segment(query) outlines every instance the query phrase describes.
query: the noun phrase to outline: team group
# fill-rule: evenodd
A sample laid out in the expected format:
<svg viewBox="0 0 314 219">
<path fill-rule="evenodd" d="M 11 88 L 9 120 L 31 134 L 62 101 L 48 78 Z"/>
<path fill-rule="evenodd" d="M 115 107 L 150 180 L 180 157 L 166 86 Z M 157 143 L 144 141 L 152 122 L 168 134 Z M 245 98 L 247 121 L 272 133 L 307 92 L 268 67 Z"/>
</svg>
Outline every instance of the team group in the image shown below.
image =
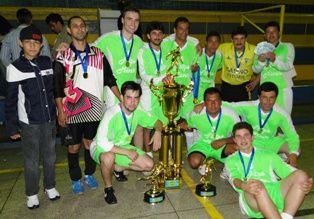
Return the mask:
<svg viewBox="0 0 314 219">
<path fill-rule="evenodd" d="M 240 196 L 240 207 L 243 213 L 251 217 L 282 218 L 292 218 L 312 186 L 312 178 L 303 171 L 296 168 L 300 150 L 300 141 L 290 117 L 292 106 L 292 78 L 296 74 L 293 66 L 294 48 L 292 44 L 280 42 L 280 28 L 277 22 L 268 22 L 265 26 L 265 41 L 255 46 L 247 42 L 247 32 L 241 25 L 232 31 L 230 43 L 220 44 L 221 38 L 218 32 L 212 31 L 207 34 L 204 49 L 200 45 L 199 40 L 189 35 L 189 20 L 185 17 L 178 17 L 174 23 L 174 33 L 164 38 L 164 28 L 161 22 L 153 21 L 147 25 L 146 35 L 149 42 L 145 43 L 136 34 L 140 21 L 140 11 L 134 7 L 126 7 L 121 14 L 122 29 L 101 35 L 92 45 L 87 43 L 88 26 L 82 17 L 73 15 L 65 26 L 59 14 L 50 14 L 46 19 L 47 23 L 58 35 L 51 54 L 46 39 L 32 23 L 32 13 L 24 8 L 17 11 L 17 17 L 20 25 L 2 40 L 1 60 L 7 67 L 6 79 L 8 83 L 5 114 L 8 133 L 13 140 L 21 138 L 24 160 L 27 207 L 31 209 L 39 207 L 39 157 L 43 157 L 44 187 L 49 200 L 59 199 L 60 195 L 55 186 L 55 152 L 56 120 L 61 128 L 68 151 L 68 166 L 74 194 L 81 194 L 84 190 L 83 181 L 91 190 L 99 186 L 93 175 L 99 163 L 105 187 L 103 196 L 108 204 L 118 203 L 112 185 L 112 175 L 119 181 L 127 181 L 125 170 L 150 172 L 154 165 L 151 151 L 157 151 L 161 146 L 161 133 L 168 120 L 164 114 L 156 96 L 150 91 L 150 85 L 165 86 L 175 83 L 187 86 L 194 84 L 192 92 L 186 96 L 178 114 L 177 122 L 187 139 L 187 159 L 191 167 L 201 172 L 207 159 L 213 158 L 225 164 L 221 176 L 227 179 Z M 85 171 L 83 177 L 79 162 L 79 151 L 82 144 L 84 148 Z M 216 72 L 221 69 L 222 73 L 221 91 L 215 87 Z M 252 100 L 252 92 L 258 84 L 258 100 Z"/>
</svg>

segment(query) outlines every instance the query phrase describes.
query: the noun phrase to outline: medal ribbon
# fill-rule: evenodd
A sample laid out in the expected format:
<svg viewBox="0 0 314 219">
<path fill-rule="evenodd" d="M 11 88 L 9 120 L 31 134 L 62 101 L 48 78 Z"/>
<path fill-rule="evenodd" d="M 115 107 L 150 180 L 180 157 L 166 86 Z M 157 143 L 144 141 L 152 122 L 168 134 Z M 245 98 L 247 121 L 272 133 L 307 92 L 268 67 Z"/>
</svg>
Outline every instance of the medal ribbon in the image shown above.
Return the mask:
<svg viewBox="0 0 314 219">
<path fill-rule="evenodd" d="M 266 117 L 266 118 L 262 124 L 261 108 L 259 103 L 258 107 L 258 111 L 259 125 L 260 129 L 264 129 L 263 128 L 266 124 L 270 117 L 273 111 L 273 108 L 271 108 L 271 109 L 267 116 Z"/>
<path fill-rule="evenodd" d="M 243 156 L 241 152 L 239 151 L 238 150 L 239 155 L 243 168 L 245 177 L 244 179 L 246 180 L 248 175 L 251 168 L 252 162 L 254 157 L 255 151 L 253 147 L 248 164 L 247 169 L 246 168 L 244 162 Z"/>
<path fill-rule="evenodd" d="M 214 132 L 215 135 L 218 129 L 221 118 L 221 113 L 222 115 L 221 110 L 222 109 L 220 109 L 218 117 L 218 122 L 217 120 L 216 126 Z M 209 122 L 212 127 L 213 127 L 213 125 L 209 115 L 207 111 L 206 110 L 206 114 Z"/>
<path fill-rule="evenodd" d="M 127 50 L 126 45 L 126 44 L 124 40 L 124 38 L 122 34 L 122 31 L 120 31 L 120 36 L 123 46 L 125 57 L 127 62 L 129 62 L 130 57 L 132 52 L 134 40 L 133 36 L 132 38 L 131 46 L 128 54 Z"/>
<path fill-rule="evenodd" d="M 129 127 L 127 119 L 125 113 L 123 111 L 121 106 L 120 105 L 121 112 L 124 122 L 127 132 L 130 137 L 131 134 L 132 124 L 134 113 L 133 113 L 131 121 L 130 127 Z"/>
<path fill-rule="evenodd" d="M 83 71 L 83 77 L 86 78 L 87 78 L 88 71 L 87 73 L 87 71 L 89 63 L 89 57 L 88 55 L 89 47 L 90 46 L 86 45 L 85 52 L 86 54 L 84 58 L 82 58 L 79 51 L 75 48 L 75 51 L 76 55 L 80 60 L 82 65 Z"/>
<path fill-rule="evenodd" d="M 197 71 L 193 73 L 192 71 L 192 79 L 194 83 L 193 90 L 193 95 L 194 99 L 198 99 L 199 90 L 200 80 L 200 68 L 198 67 Z"/>
<path fill-rule="evenodd" d="M 161 62 L 162 54 L 162 50 L 160 49 L 159 59 L 158 61 L 155 53 L 153 49 L 149 43 L 149 47 L 153 55 L 155 62 L 157 70 L 157 72 L 161 73 L 160 72 Z"/>
<path fill-rule="evenodd" d="M 216 53 L 215 52 L 211 62 L 210 67 L 209 66 L 208 57 L 207 59 L 206 51 L 205 53 L 205 57 L 206 65 L 208 73 L 208 78 L 210 75 L 210 73 L 214 63 L 216 57 Z"/>
<path fill-rule="evenodd" d="M 240 69 L 241 62 L 238 61 L 238 59 L 242 58 L 245 52 L 245 48 L 243 49 L 242 54 L 238 57 L 236 48 L 234 48 L 234 53 L 235 57 L 236 67 L 238 69 Z"/>
</svg>

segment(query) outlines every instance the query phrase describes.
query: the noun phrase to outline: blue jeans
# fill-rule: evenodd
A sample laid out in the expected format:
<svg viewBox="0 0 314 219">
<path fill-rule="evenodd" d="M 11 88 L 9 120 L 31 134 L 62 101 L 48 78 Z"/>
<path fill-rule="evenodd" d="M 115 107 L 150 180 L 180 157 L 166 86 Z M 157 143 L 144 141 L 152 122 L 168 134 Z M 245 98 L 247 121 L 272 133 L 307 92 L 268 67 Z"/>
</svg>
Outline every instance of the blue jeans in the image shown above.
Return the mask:
<svg viewBox="0 0 314 219">
<path fill-rule="evenodd" d="M 43 163 L 44 179 L 43 181 L 45 189 L 50 189 L 55 187 L 55 166 L 56 156 L 55 149 L 56 129 L 56 125 L 54 120 L 53 122 L 41 124 L 26 124 L 21 122 L 21 140 L 24 158 L 24 168 L 25 188 L 25 192 L 28 197 L 39 193 L 39 188 L 40 171 L 39 167 L 39 159 L 41 156 Z"/>
</svg>

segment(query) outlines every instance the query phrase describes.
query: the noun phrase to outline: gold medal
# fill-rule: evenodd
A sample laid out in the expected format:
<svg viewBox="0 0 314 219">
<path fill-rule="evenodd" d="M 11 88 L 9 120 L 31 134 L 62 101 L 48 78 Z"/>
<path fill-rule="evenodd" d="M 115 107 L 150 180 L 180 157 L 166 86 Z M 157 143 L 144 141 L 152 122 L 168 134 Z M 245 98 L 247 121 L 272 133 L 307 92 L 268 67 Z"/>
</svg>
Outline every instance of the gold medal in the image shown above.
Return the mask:
<svg viewBox="0 0 314 219">
<path fill-rule="evenodd" d="M 130 142 L 132 141 L 132 136 L 129 135 L 127 138 L 127 141 Z"/>
<path fill-rule="evenodd" d="M 126 61 L 126 67 L 129 67 L 130 65 L 129 61 Z"/>
<path fill-rule="evenodd" d="M 193 101 L 194 104 L 198 104 L 198 99 L 196 98 L 194 98 Z"/>
<path fill-rule="evenodd" d="M 235 70 L 236 74 L 238 74 L 240 73 L 240 68 L 236 68 L 236 72 Z"/>
<path fill-rule="evenodd" d="M 160 75 L 160 71 L 158 69 L 157 73 L 158 77 Z"/>
<path fill-rule="evenodd" d="M 258 132 L 260 135 L 263 131 L 263 130 L 262 127 Z"/>
</svg>

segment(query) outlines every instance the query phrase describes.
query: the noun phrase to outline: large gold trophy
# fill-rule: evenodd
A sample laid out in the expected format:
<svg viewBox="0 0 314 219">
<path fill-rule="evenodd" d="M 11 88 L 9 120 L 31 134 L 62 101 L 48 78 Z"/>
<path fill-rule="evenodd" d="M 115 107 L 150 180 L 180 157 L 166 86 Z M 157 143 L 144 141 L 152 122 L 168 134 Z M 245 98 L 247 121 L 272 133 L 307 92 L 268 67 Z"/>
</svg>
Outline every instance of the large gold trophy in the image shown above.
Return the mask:
<svg viewBox="0 0 314 219">
<path fill-rule="evenodd" d="M 158 189 L 154 184 L 157 180 L 152 179 L 153 188 L 145 193 L 144 201 L 151 202 L 146 200 L 155 200 L 151 197 L 155 197 L 157 193 L 161 195 L 162 187 L 167 189 L 180 188 L 181 184 L 180 178 L 180 174 L 182 166 L 182 149 L 183 137 L 177 124 L 175 119 L 185 99 L 191 92 L 193 88 L 193 81 L 187 86 L 178 84 L 174 80 L 170 83 L 159 86 L 154 85 L 151 81 L 150 87 L 151 91 L 158 99 L 162 107 L 163 114 L 169 119 L 169 124 L 163 127 L 162 136 L 162 144 L 159 153 L 159 158 L 161 167 L 158 168 L 162 170 L 158 176 L 160 184 Z M 182 61 L 179 47 L 167 54 L 167 58 L 171 55 L 171 66 L 167 70 L 167 74 L 170 75 L 171 70 L 175 67 L 176 73 L 172 75 L 174 79 L 178 75 L 179 63 Z M 153 170 L 152 176 L 156 175 Z"/>
</svg>

